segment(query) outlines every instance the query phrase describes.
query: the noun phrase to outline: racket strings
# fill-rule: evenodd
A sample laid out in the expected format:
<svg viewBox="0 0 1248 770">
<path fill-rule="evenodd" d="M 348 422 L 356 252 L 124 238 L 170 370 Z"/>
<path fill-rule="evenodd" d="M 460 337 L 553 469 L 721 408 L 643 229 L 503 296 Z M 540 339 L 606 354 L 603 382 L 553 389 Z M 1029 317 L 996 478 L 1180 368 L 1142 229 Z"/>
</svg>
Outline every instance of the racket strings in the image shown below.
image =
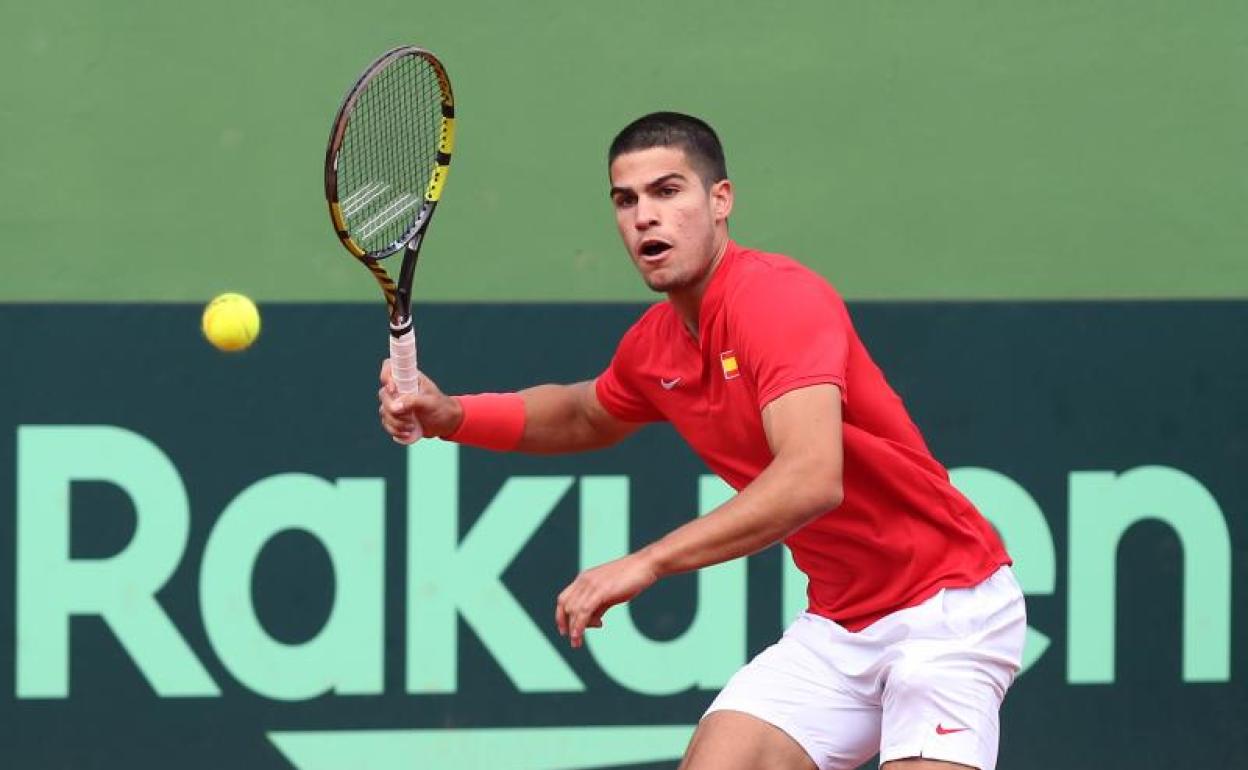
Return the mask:
<svg viewBox="0 0 1248 770">
<path fill-rule="evenodd" d="M 410 236 L 425 201 L 425 194 L 435 171 L 442 115 L 442 91 L 435 68 L 421 56 L 409 55 L 400 57 L 381 70 L 363 87 L 347 125 L 338 162 L 338 196 L 348 231 L 366 252 L 377 252 L 405 241 Z"/>
</svg>

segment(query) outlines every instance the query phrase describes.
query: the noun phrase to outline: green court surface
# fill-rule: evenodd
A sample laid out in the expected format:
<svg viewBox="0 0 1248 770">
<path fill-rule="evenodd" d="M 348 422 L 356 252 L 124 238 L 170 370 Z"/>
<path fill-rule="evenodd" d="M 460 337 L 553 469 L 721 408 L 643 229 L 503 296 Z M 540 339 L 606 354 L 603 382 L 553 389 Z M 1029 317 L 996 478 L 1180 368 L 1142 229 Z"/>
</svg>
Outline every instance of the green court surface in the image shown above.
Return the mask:
<svg viewBox="0 0 1248 770">
<path fill-rule="evenodd" d="M 446 59 L 459 99 L 459 144 L 443 204 L 423 254 L 417 296 L 427 300 L 612 301 L 647 297 L 618 244 L 606 196 L 604 146 L 625 121 L 656 108 L 701 114 L 721 130 L 739 197 L 731 231 L 742 243 L 791 253 L 818 268 L 853 299 L 988 298 L 1248 297 L 1248 141 L 1248 4 L 1238 0 L 1065 3 L 899 2 L 461 2 L 440 4 L 370 0 L 350 3 L 225 0 L 207 3 L 61 1 L 5 5 L 0 33 L 0 106 L 4 269 L 0 300 L 200 300 L 228 288 L 268 300 L 372 300 L 376 287 L 333 239 L 321 194 L 321 162 L 331 116 L 354 75 L 378 52 L 403 41 L 425 44 Z"/>
</svg>

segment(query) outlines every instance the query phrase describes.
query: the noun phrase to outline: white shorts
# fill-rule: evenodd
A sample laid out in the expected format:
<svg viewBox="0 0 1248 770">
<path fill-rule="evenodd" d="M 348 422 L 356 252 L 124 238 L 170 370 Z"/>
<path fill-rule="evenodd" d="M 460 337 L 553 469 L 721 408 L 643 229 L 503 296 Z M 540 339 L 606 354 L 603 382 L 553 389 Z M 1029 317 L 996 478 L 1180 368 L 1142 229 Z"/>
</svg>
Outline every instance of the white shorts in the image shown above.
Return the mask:
<svg viewBox="0 0 1248 770">
<path fill-rule="evenodd" d="M 1010 567 L 1003 567 L 974 588 L 943 589 L 921 604 L 892 613 L 859 632 L 849 632 L 835 622 L 807 612 L 800 615 L 779 641 L 761 653 L 733 676 L 706 713 L 724 710 L 745 712 L 780 728 L 799 743 L 821 770 L 854 770 L 878 751 L 881 764 L 896 759 L 919 757 L 954 762 L 985 770 L 995 769 L 999 734 L 998 712 L 1005 694 L 1019 669 L 1026 627 L 1023 595 Z"/>
</svg>

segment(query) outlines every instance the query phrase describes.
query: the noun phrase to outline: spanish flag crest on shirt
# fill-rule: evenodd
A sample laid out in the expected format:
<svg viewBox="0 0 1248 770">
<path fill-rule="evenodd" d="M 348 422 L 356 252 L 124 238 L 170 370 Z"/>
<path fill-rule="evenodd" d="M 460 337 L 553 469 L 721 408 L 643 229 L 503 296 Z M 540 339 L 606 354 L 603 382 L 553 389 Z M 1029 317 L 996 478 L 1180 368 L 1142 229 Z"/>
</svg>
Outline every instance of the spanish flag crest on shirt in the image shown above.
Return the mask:
<svg viewBox="0 0 1248 770">
<path fill-rule="evenodd" d="M 722 351 L 720 357 L 724 377 L 727 381 L 739 377 L 739 369 L 734 350 Z"/>
</svg>

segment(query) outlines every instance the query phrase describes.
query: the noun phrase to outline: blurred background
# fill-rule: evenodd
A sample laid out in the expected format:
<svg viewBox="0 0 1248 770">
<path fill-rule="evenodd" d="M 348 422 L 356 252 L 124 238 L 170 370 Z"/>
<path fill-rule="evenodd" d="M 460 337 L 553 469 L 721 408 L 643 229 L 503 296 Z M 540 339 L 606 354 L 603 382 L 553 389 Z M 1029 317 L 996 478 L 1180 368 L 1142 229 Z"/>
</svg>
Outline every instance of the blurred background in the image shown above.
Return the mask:
<svg viewBox="0 0 1248 770">
<path fill-rule="evenodd" d="M 1004 534 L 1030 601 L 1029 664 L 1006 703 L 1000 768 L 1162 767 L 1247 762 L 1248 437 L 1248 174 L 1248 5 L 1232 0 L 1190 2 L 599 2 L 126 2 L 0 0 L 0 394 L 0 731 L 0 766 L 16 767 L 530 768 L 674 768 L 693 724 L 732 670 L 775 638 L 801 604 L 801 586 L 780 550 L 661 585 L 613 617 L 589 650 L 567 651 L 548 621 L 553 598 L 578 570 L 658 536 L 727 494 L 667 428 L 656 425 L 615 450 L 568 458 L 508 457 L 427 442 L 402 451 L 375 426 L 375 376 L 386 342 L 377 287 L 332 236 L 322 192 L 323 155 L 334 110 L 360 70 L 384 49 L 411 42 L 434 50 L 447 65 L 457 95 L 458 143 L 444 199 L 422 254 L 415 291 L 424 367 L 449 391 L 499 390 L 595 376 L 650 296 L 620 249 L 607 198 L 606 144 L 627 121 L 662 108 L 699 114 L 719 130 L 738 195 L 731 233 L 742 244 L 790 254 L 823 273 L 848 298 L 860 331 L 954 479 Z M 202 304 L 227 289 L 256 299 L 265 325 L 253 348 L 232 356 L 210 349 L 198 332 Z"/>
</svg>

